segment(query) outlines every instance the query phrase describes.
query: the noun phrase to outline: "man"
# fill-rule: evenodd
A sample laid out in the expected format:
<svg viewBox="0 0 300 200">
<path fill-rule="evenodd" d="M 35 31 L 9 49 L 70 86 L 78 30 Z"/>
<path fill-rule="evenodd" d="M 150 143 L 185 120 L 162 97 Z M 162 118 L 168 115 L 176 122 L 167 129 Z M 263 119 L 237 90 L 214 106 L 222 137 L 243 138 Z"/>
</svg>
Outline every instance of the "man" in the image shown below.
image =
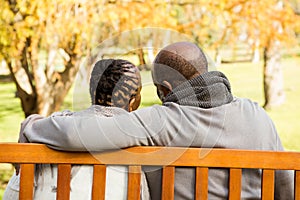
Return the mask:
<svg viewBox="0 0 300 200">
<path fill-rule="evenodd" d="M 90 81 L 90 94 L 92 105 L 89 109 L 75 113 L 66 111 L 54 115 L 65 116 L 82 115 L 87 118 L 91 118 L 97 116 L 104 116 L 109 117 L 135 110 L 139 107 L 141 98 L 140 94 L 141 88 L 141 80 L 140 73 L 137 67 L 128 61 L 119 59 L 105 59 L 97 62 L 92 71 Z M 57 165 L 42 164 L 44 165 L 37 165 L 35 176 L 35 186 L 34 199 L 51 200 L 56 199 L 57 169 Z M 70 195 L 71 199 L 91 199 L 91 195 L 93 172 L 93 166 L 86 166 L 76 165 L 72 167 L 71 176 L 71 191 Z M 105 195 L 107 199 L 127 199 L 127 169 L 123 166 L 108 166 L 106 174 L 106 193 Z M 19 185 L 20 177 L 14 174 L 7 187 L 4 196 L 4 200 L 15 200 L 19 199 Z M 144 174 L 142 174 L 142 199 L 150 199 Z M 36 120 L 44 119 L 38 115 L 33 115 L 26 119 L 22 126 L 21 130 Z M 21 133 L 20 142 L 26 142 L 26 137 L 25 139 Z"/>
<path fill-rule="evenodd" d="M 149 146 L 169 146 L 217 148 L 255 149 L 279 151 L 283 150 L 279 137 L 271 120 L 263 109 L 248 99 L 236 98 L 231 94 L 230 84 L 225 75 L 217 71 L 207 72 L 207 61 L 204 54 L 200 48 L 194 44 L 187 42 L 178 42 L 163 48 L 158 54 L 154 62 L 153 79 L 156 86 L 158 95 L 163 102 L 162 106 L 157 105 L 132 112 L 107 118 L 99 116 L 90 119 L 83 116 L 61 116 L 53 115 L 42 120 L 37 121 L 26 127 L 24 134 L 29 141 L 43 143 L 54 149 L 72 151 L 102 151 L 140 145 Z M 194 199 L 194 192 L 195 170 L 188 168 L 177 168 L 175 176 L 175 199 Z M 219 169 L 209 169 L 209 199 L 228 199 L 228 171 Z M 261 177 L 261 170 L 244 170 L 242 181 L 242 199 L 260 199 Z M 276 174 L 275 199 L 291 199 L 293 194 L 292 175 L 286 172 L 278 171 Z M 160 199 L 160 184 L 161 172 L 157 170 L 146 173 L 152 199 Z M 88 126 L 90 131 L 85 131 Z"/>
</svg>

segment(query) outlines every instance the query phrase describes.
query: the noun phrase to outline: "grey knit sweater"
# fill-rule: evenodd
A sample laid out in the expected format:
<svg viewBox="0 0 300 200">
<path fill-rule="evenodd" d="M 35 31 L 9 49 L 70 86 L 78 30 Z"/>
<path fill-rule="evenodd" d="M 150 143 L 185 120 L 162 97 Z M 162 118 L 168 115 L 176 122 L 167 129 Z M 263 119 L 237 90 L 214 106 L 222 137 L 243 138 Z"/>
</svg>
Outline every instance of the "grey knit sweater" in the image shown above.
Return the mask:
<svg viewBox="0 0 300 200">
<path fill-rule="evenodd" d="M 142 109 L 129 113 L 125 112 L 112 117 L 98 116 L 86 111 L 69 116 L 56 113 L 47 118 L 36 121 L 25 129 L 24 133 L 30 142 L 44 143 L 53 149 L 72 151 L 102 151 L 142 145 L 147 146 L 168 146 L 217 148 L 228 148 L 283 151 L 282 145 L 273 123 L 264 110 L 257 104 L 248 99 L 238 98 L 233 98 L 230 92 L 230 86 L 225 76 L 219 72 L 211 72 L 188 82 L 185 87 L 174 89 L 173 93 L 167 96 L 163 105 L 158 105 Z M 194 170 L 189 168 L 178 168 L 175 175 L 175 199 L 194 199 Z M 209 199 L 227 199 L 228 174 L 227 170 L 215 169 L 209 169 Z M 242 187 L 242 199 L 260 199 L 260 188 L 261 170 L 243 170 Z M 292 199 L 293 191 L 293 176 L 290 172 L 276 171 L 275 199 Z M 160 181 L 161 175 L 160 171 L 149 167 L 147 177 L 152 199 L 160 199 Z M 170 160 L 176 159 L 176 155 Z"/>
</svg>

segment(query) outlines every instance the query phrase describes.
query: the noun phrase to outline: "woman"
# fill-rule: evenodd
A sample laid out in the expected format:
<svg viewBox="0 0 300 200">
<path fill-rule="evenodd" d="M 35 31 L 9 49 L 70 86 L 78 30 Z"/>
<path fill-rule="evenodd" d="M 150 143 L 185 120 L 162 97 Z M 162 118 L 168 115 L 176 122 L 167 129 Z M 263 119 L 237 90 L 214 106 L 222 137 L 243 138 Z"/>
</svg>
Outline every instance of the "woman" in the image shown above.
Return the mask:
<svg viewBox="0 0 300 200">
<path fill-rule="evenodd" d="M 90 93 L 92 104 L 90 108 L 81 112 L 74 113 L 69 111 L 64 111 L 60 113 L 55 113 L 54 116 L 79 115 L 83 112 L 89 116 L 101 115 L 110 116 L 117 115 L 135 110 L 139 107 L 141 99 L 140 93 L 141 89 L 141 79 L 139 71 L 137 67 L 128 61 L 119 59 L 107 59 L 98 61 L 95 65 L 91 74 L 90 83 Z M 57 169 L 56 165 L 45 164 L 36 166 L 34 199 L 39 200 L 56 199 Z M 71 189 L 70 198 L 74 200 L 91 199 L 91 193 L 93 173 L 93 167 L 76 165 L 72 167 L 71 176 Z M 127 168 L 120 166 L 108 166 L 106 174 L 106 199 L 127 199 Z M 14 175 L 8 184 L 3 199 L 6 200 L 12 200 L 19 199 L 19 175 Z M 41 120 L 42 117 L 38 115 L 32 115 L 23 122 L 21 127 L 20 142 L 26 142 L 27 139 L 23 137 L 22 131 L 31 123 L 35 120 Z M 146 180 L 144 174 L 142 174 L 142 199 L 150 199 Z M 82 142 L 81 140 L 77 138 L 78 142 Z M 73 138 L 72 142 L 77 139 Z"/>
</svg>

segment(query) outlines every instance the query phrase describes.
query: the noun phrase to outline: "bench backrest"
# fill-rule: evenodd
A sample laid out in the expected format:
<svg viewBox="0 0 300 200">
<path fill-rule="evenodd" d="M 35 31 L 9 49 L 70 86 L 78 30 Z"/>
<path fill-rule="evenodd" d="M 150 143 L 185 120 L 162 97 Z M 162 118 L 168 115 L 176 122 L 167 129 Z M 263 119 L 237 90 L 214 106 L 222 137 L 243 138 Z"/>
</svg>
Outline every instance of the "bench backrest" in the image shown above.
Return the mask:
<svg viewBox="0 0 300 200">
<path fill-rule="evenodd" d="M 140 199 L 140 180 L 141 166 L 163 166 L 162 185 L 162 199 L 167 200 L 174 199 L 174 187 L 175 167 L 182 166 L 196 167 L 195 199 L 208 199 L 208 168 L 229 168 L 229 199 L 240 199 L 241 193 L 241 183 L 242 169 L 246 168 L 255 169 L 262 169 L 262 199 L 274 199 L 274 178 L 275 170 L 295 170 L 295 199 L 300 199 L 300 153 L 294 152 L 280 152 L 264 151 L 221 149 L 187 148 L 165 147 L 134 147 L 119 151 L 114 151 L 102 153 L 92 153 L 64 152 L 51 150 L 44 145 L 38 144 L 12 144 L 0 143 L 0 163 L 21 163 L 21 168 L 20 199 L 32 199 L 33 195 L 34 167 L 36 163 L 49 163 L 58 164 L 57 195 L 57 199 L 69 199 L 70 195 L 70 178 L 71 164 L 86 164 L 94 166 L 92 194 L 92 199 L 104 199 L 105 190 L 106 164 L 129 165 L 128 176 L 128 199 Z"/>
</svg>

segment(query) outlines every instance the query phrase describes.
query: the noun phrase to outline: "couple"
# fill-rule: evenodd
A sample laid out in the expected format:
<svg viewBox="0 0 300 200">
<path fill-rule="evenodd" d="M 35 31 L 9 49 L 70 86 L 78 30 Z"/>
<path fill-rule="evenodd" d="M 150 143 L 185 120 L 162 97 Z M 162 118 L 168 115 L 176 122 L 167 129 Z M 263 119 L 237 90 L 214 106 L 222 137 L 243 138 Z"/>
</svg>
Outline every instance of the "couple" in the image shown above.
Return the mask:
<svg viewBox="0 0 300 200">
<path fill-rule="evenodd" d="M 281 142 L 273 123 L 266 113 L 258 104 L 246 99 L 233 97 L 228 79 L 223 73 L 216 71 L 207 72 L 207 61 L 203 52 L 197 45 L 187 42 L 179 42 L 167 46 L 161 50 L 155 58 L 152 75 L 154 83 L 157 88 L 157 94 L 164 104 L 149 107 L 130 112 L 124 112 L 110 117 L 103 115 L 95 115 L 89 109 L 74 114 L 62 113 L 56 113 L 46 118 L 32 118 L 21 133 L 21 137 L 25 138 L 29 142 L 44 143 L 50 147 L 58 150 L 75 151 L 101 151 L 124 148 L 132 146 L 166 146 L 249 149 L 283 151 Z M 194 199 L 195 170 L 191 168 L 177 168 L 175 174 L 175 199 Z M 228 199 L 228 171 L 223 169 L 209 169 L 209 199 Z M 243 170 L 241 199 L 261 199 L 261 170 Z M 293 176 L 287 171 L 275 171 L 275 199 L 293 199 Z M 161 193 L 161 170 L 146 171 L 146 178 L 149 188 L 151 199 L 160 199 Z M 112 95 L 112 99 L 119 99 Z"/>
</svg>

